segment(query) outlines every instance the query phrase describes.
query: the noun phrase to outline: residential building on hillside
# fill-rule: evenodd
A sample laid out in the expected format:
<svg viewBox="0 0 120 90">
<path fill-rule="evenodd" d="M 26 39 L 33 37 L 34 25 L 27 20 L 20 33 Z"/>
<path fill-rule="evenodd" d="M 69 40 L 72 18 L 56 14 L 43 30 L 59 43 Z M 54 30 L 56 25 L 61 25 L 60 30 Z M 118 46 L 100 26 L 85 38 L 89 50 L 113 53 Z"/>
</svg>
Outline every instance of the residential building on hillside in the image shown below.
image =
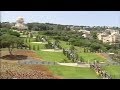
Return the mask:
<svg viewBox="0 0 120 90">
<path fill-rule="evenodd" d="M 92 35 L 90 35 L 90 31 L 86 30 L 78 30 L 78 32 L 82 32 L 84 34 L 82 35 L 84 38 L 88 38 Z"/>
<path fill-rule="evenodd" d="M 80 32 L 90 34 L 90 31 L 86 30 L 78 30 L 78 32 Z"/>
<path fill-rule="evenodd" d="M 111 44 L 120 42 L 120 35 L 119 30 L 106 29 L 104 32 L 100 33 L 98 33 L 98 39 L 103 41 L 103 43 L 105 43 L 109 42 Z"/>
</svg>

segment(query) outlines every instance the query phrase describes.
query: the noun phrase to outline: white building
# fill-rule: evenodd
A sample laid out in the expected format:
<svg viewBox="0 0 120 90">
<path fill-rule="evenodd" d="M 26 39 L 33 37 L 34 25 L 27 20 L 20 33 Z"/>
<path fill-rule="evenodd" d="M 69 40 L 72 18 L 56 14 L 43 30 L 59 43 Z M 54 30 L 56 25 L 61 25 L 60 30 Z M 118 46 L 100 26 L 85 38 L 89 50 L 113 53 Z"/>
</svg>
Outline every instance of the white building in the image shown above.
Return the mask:
<svg viewBox="0 0 120 90">
<path fill-rule="evenodd" d="M 85 34 L 90 34 L 90 31 L 86 30 L 78 30 L 78 32 L 87 33 Z"/>
<path fill-rule="evenodd" d="M 116 30 L 106 29 L 105 32 L 102 33 L 98 33 L 98 39 L 103 41 L 103 43 L 107 43 L 107 42 L 111 43 L 115 43 L 120 42 L 120 35 L 118 30 Z"/>
<path fill-rule="evenodd" d="M 20 30 L 24 30 L 29 28 L 24 24 L 24 18 L 22 17 L 18 17 L 16 21 L 15 27 L 14 25 L 12 28 L 16 28 Z"/>
<path fill-rule="evenodd" d="M 84 30 L 78 30 L 78 32 L 82 32 L 84 34 L 82 36 L 85 38 L 89 38 L 90 36 L 90 31 Z"/>
</svg>

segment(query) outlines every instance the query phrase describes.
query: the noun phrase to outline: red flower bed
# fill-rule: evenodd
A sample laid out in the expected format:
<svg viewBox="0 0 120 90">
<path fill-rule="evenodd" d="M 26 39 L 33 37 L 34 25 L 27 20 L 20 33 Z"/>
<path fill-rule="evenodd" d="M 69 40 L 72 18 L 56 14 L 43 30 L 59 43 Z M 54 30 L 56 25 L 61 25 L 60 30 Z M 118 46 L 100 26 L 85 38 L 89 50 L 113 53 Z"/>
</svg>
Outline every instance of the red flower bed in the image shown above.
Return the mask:
<svg viewBox="0 0 120 90">
<path fill-rule="evenodd" d="M 14 63 L 12 63 L 2 62 L 1 71 L 1 77 L 0 78 L 5 79 L 15 79 L 13 78 L 20 79 L 59 79 L 59 77 L 55 77 L 51 71 L 48 71 L 50 70 L 46 67 L 41 65 L 21 65 Z"/>
</svg>

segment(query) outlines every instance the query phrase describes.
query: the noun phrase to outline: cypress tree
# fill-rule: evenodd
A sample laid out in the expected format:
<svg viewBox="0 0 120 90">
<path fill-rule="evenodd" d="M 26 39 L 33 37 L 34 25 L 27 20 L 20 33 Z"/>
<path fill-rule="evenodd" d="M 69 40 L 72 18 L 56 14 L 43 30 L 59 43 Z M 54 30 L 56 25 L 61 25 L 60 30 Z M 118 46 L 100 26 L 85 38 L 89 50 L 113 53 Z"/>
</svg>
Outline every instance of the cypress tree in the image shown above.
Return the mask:
<svg viewBox="0 0 120 90">
<path fill-rule="evenodd" d="M 30 43 L 30 39 L 29 37 L 29 41 Z"/>
<path fill-rule="evenodd" d="M 40 49 L 38 44 L 37 49 L 38 51 Z"/>
<path fill-rule="evenodd" d="M 31 45 L 29 45 L 29 50 L 31 50 Z"/>
<path fill-rule="evenodd" d="M 27 37 L 25 42 L 27 43 Z"/>
<path fill-rule="evenodd" d="M 33 50 L 35 50 L 35 45 L 33 45 Z"/>
</svg>

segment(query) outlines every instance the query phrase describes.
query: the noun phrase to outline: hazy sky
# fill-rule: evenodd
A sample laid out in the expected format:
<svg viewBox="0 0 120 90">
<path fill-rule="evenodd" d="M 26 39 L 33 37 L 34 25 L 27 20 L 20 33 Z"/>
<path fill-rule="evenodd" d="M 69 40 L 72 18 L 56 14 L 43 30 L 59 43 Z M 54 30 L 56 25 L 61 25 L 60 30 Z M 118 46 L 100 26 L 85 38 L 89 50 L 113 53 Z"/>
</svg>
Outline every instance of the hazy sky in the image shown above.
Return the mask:
<svg viewBox="0 0 120 90">
<path fill-rule="evenodd" d="M 21 16 L 24 17 L 25 21 L 25 23 L 28 22 L 34 22 L 47 23 L 45 22 L 50 23 L 63 24 L 70 25 L 68 24 L 73 25 L 78 25 L 95 26 L 120 26 L 120 11 L 2 11 L 1 21 L 4 22 L 4 21 L 7 22 L 7 21 L 10 22 L 15 22 L 17 17 Z"/>
</svg>

